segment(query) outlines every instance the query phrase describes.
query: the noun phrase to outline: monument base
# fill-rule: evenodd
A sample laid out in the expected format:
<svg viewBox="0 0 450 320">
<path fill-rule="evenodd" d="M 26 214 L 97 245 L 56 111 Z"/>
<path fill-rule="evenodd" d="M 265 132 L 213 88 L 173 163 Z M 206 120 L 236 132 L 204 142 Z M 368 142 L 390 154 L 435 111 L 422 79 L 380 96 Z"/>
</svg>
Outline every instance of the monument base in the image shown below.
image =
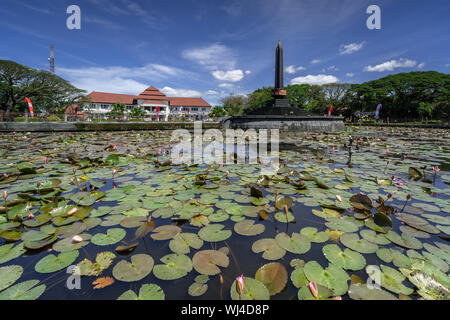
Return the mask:
<svg viewBox="0 0 450 320">
<path fill-rule="evenodd" d="M 247 115 L 252 116 L 262 115 L 267 116 L 271 115 L 280 116 L 315 116 L 315 115 L 304 110 L 298 107 L 294 107 L 290 106 L 290 102 L 289 99 L 283 98 L 275 98 L 267 103 L 264 107 L 256 109 L 248 113 Z"/>
</svg>

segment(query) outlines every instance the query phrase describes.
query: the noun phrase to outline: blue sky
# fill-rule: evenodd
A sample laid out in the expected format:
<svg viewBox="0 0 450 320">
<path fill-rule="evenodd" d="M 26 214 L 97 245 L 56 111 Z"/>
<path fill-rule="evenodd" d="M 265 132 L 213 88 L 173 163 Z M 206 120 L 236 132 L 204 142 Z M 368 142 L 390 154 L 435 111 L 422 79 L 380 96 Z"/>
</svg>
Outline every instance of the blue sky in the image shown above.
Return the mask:
<svg viewBox="0 0 450 320">
<path fill-rule="evenodd" d="M 185 0 L 181 1 L 121 0 L 0 0 L 0 29 L 1 34 L 0 59 L 9 59 L 39 69 L 48 69 L 48 46 L 54 43 L 56 56 L 56 73 L 82 89 L 117 93 L 138 94 L 152 84 L 170 96 L 200 96 L 213 105 L 229 94 L 248 94 L 260 87 L 273 85 L 274 58 L 277 41 L 281 40 L 284 50 L 285 84 L 305 83 L 320 84 L 328 82 L 359 83 L 401 72 L 434 70 L 449 74 L 450 66 L 450 1 L 446 0 L 276 0 Z M 66 27 L 67 7 L 74 4 L 81 8 L 81 30 L 70 30 Z M 365 12 L 369 5 L 378 5 L 381 9 L 381 30 L 369 30 L 365 24 L 370 15 Z"/>
</svg>

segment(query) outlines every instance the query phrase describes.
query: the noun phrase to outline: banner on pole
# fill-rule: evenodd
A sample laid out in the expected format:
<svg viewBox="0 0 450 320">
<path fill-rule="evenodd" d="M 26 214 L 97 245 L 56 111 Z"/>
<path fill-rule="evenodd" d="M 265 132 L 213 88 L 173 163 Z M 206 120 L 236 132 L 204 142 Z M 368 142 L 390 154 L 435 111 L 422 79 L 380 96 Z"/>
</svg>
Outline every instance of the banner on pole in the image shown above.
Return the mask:
<svg viewBox="0 0 450 320">
<path fill-rule="evenodd" d="M 328 117 L 331 117 L 332 112 L 333 108 L 333 106 L 331 106 L 329 110 Z"/>
<path fill-rule="evenodd" d="M 25 97 L 26 102 L 28 103 L 29 109 L 30 114 L 33 119 L 34 117 L 34 113 L 33 106 L 31 100 L 27 97 Z"/>
</svg>

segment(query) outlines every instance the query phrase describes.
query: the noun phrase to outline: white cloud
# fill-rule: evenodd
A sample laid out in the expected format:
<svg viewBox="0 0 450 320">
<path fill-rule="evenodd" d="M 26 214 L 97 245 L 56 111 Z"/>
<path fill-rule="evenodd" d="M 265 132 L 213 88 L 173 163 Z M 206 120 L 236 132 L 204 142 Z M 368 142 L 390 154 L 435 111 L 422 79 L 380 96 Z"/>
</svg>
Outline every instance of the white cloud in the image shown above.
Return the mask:
<svg viewBox="0 0 450 320">
<path fill-rule="evenodd" d="M 316 64 L 321 62 L 321 60 L 319 59 L 315 59 L 311 61 L 311 64 Z"/>
<path fill-rule="evenodd" d="M 319 74 L 321 75 L 309 75 L 302 77 L 298 77 L 291 80 L 291 84 L 301 84 L 320 85 L 339 82 L 338 81 L 340 80 L 336 77 L 331 75 Z"/>
<path fill-rule="evenodd" d="M 218 85 L 218 87 L 225 88 L 230 88 L 234 87 L 234 85 L 230 83 L 222 83 Z"/>
<path fill-rule="evenodd" d="M 370 72 L 377 72 L 392 71 L 397 68 L 412 68 L 416 66 L 417 62 L 413 60 L 407 59 L 402 59 L 398 60 L 393 60 L 374 66 L 366 66 L 363 71 Z"/>
<path fill-rule="evenodd" d="M 250 75 L 252 72 L 250 70 L 246 70 L 245 73 L 246 75 Z"/>
<path fill-rule="evenodd" d="M 208 91 L 204 92 L 204 95 L 220 95 L 220 92 L 213 90 L 206 90 Z"/>
<path fill-rule="evenodd" d="M 346 73 L 345 76 L 350 77 L 354 77 L 354 74 L 352 73 Z"/>
<path fill-rule="evenodd" d="M 360 50 L 363 48 L 366 42 L 364 41 L 360 43 L 353 43 L 346 45 L 341 45 L 339 51 L 341 55 L 350 54 L 351 54 Z"/>
<path fill-rule="evenodd" d="M 70 82 L 76 87 L 89 91 L 96 91 L 127 94 L 136 94 L 146 89 L 152 82 L 168 80 L 177 77 L 195 77 L 192 73 L 177 68 L 156 64 L 151 64 L 141 67 L 132 67 L 134 68 L 115 66 L 107 67 L 71 68 L 57 68 L 57 74 Z"/>
<path fill-rule="evenodd" d="M 195 90 L 183 89 L 175 89 L 167 86 L 159 90 L 168 96 L 171 97 L 198 97 L 202 96 L 201 92 Z"/>
<path fill-rule="evenodd" d="M 422 62 L 424 63 L 420 63 L 418 66 L 417 65 L 418 69 L 423 69 L 425 67 L 426 63 Z"/>
<path fill-rule="evenodd" d="M 189 49 L 182 52 L 182 57 L 189 60 L 194 62 L 204 67 L 209 70 L 225 69 L 228 70 L 234 69 L 236 64 L 235 57 L 231 49 L 223 45 L 217 43 L 209 46 L 204 47 L 200 48 Z"/>
<path fill-rule="evenodd" d="M 236 69 L 238 70 L 224 71 L 217 70 L 213 72 L 212 71 L 212 75 L 218 80 L 223 81 L 237 82 L 240 81 L 244 78 L 244 74 L 242 70 Z"/>
<path fill-rule="evenodd" d="M 340 70 L 335 66 L 334 65 L 327 68 L 329 69 L 327 70 L 338 71 Z"/>
<path fill-rule="evenodd" d="M 297 67 L 295 65 L 291 65 L 285 68 L 285 72 L 289 74 L 294 74 L 298 71 L 301 71 L 307 69 L 301 66 Z"/>
</svg>

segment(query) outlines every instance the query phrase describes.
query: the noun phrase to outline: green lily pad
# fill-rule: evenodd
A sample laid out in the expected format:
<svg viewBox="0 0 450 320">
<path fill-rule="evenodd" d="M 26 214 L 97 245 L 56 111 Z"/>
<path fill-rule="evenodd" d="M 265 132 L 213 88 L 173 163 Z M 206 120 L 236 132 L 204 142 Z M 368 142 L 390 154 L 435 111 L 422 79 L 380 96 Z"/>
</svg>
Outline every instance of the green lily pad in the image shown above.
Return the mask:
<svg viewBox="0 0 450 320">
<path fill-rule="evenodd" d="M 365 267 L 366 261 L 364 257 L 359 253 L 355 251 L 349 249 L 345 249 L 345 251 L 341 251 L 341 249 L 335 244 L 330 244 L 323 247 L 322 250 L 326 258 L 333 264 L 343 269 L 350 270 L 355 270 L 353 271 L 361 270 Z"/>
<path fill-rule="evenodd" d="M 9 287 L 13 284 L 21 277 L 23 273 L 23 269 L 21 266 L 17 265 L 10 265 L 12 266 L 1 267 L 0 270 L 0 291 L 1 291 Z"/>
<path fill-rule="evenodd" d="M 170 249 L 175 253 L 182 254 L 186 254 L 190 253 L 190 248 L 199 249 L 203 246 L 203 240 L 199 238 L 196 234 L 190 233 L 177 233 L 170 242 L 169 245 Z"/>
<path fill-rule="evenodd" d="M 14 243 L 6 244 L 2 246 L 0 246 L 0 264 L 2 264 L 8 262 L 17 258 L 22 255 L 25 251 L 23 242 L 20 243 L 14 246 Z"/>
<path fill-rule="evenodd" d="M 275 239 L 279 246 L 287 251 L 297 254 L 303 254 L 309 251 L 311 247 L 311 243 L 308 238 L 298 233 L 292 233 L 292 236 L 290 237 L 285 233 L 279 233 Z"/>
<path fill-rule="evenodd" d="M 63 269 L 67 267 L 73 263 L 77 259 L 79 255 L 79 251 L 72 251 L 66 252 L 61 253 L 57 256 L 50 254 L 46 256 L 40 260 L 38 262 L 35 266 L 35 271 L 39 273 L 52 273 Z"/>
<path fill-rule="evenodd" d="M 44 292 L 46 288 L 45 284 L 36 287 L 40 280 L 29 280 L 13 286 L 0 293 L 0 300 L 34 300 L 38 299 Z"/>
<path fill-rule="evenodd" d="M 264 284 L 269 291 L 269 293 L 271 296 L 275 295 L 283 290 L 286 286 L 288 278 L 288 274 L 286 268 L 280 263 L 276 262 L 272 262 L 264 265 L 258 269 L 255 275 L 255 279 L 259 281 Z"/>
<path fill-rule="evenodd" d="M 165 280 L 173 280 L 181 278 L 187 275 L 192 270 L 193 266 L 191 259 L 185 255 L 174 254 L 170 254 L 165 256 L 160 260 L 165 264 L 159 264 L 154 266 L 153 273 L 158 279 Z"/>
<path fill-rule="evenodd" d="M 419 240 L 403 232 L 401 236 L 397 233 L 393 231 L 390 231 L 384 236 L 392 242 L 402 247 L 409 249 L 413 249 L 417 250 L 422 248 L 422 242 Z"/>
<path fill-rule="evenodd" d="M 203 295 L 207 291 L 208 287 L 208 285 L 203 283 L 194 282 L 189 288 L 188 290 L 188 294 L 191 296 L 196 297 Z"/>
<path fill-rule="evenodd" d="M 311 293 L 309 288 L 305 285 L 299 289 L 299 290 L 297 295 L 299 300 L 316 300 L 316 298 Z M 327 288 L 321 285 L 317 285 L 318 292 L 317 296 L 318 294 L 317 300 L 328 300 L 333 296 L 333 292 Z"/>
<path fill-rule="evenodd" d="M 199 236 L 202 240 L 210 242 L 216 242 L 223 241 L 227 239 L 232 236 L 232 231 L 228 230 L 222 230 L 226 227 L 225 226 L 221 224 L 210 224 L 210 225 L 203 227 L 198 233 Z"/>
<path fill-rule="evenodd" d="M 280 259 L 286 254 L 286 250 L 279 246 L 276 240 L 274 239 L 260 239 L 253 243 L 252 248 L 252 252 L 257 253 L 264 252 L 262 256 L 264 259 L 269 260 L 276 260 Z"/>
<path fill-rule="evenodd" d="M 307 237 L 311 242 L 317 243 L 321 243 L 325 242 L 329 240 L 329 237 L 327 233 L 322 231 L 323 232 L 318 232 L 317 228 L 310 227 L 306 227 L 301 229 L 300 234 Z"/>
<path fill-rule="evenodd" d="M 154 284 L 143 284 L 139 292 L 139 296 L 135 294 L 135 292 L 131 290 L 129 290 L 123 293 L 117 300 L 165 300 L 165 295 L 163 291 L 158 285 Z"/>
<path fill-rule="evenodd" d="M 381 265 L 381 271 L 378 266 L 369 265 L 366 267 L 366 271 L 369 276 L 375 283 L 392 292 L 399 294 L 409 295 L 413 293 L 413 289 L 407 287 L 402 283 L 405 278 L 401 273 L 394 269 L 384 265 Z"/>
<path fill-rule="evenodd" d="M 342 218 L 330 218 L 328 223 L 324 224 L 329 228 L 333 230 L 337 230 L 350 233 L 353 232 L 357 232 L 359 229 L 358 225 L 355 224 L 353 220 Z"/>
<path fill-rule="evenodd" d="M 36 241 L 24 241 L 24 247 L 27 249 L 33 250 L 37 250 L 45 247 L 57 241 L 58 239 L 57 234 L 50 236 L 47 238 L 42 240 Z"/>
<path fill-rule="evenodd" d="M 181 228 L 178 227 L 174 225 L 163 225 L 165 226 L 161 226 L 154 229 L 152 235 L 151 233 L 151 237 L 155 240 L 166 240 L 171 239 L 177 234 L 181 232 Z"/>
<path fill-rule="evenodd" d="M 144 254 L 136 254 L 131 256 L 131 263 L 126 260 L 122 260 L 117 263 L 114 267 L 112 273 L 115 279 L 125 282 L 133 282 L 138 281 L 146 277 L 151 272 L 154 265 L 154 260 L 150 255 Z"/>
<path fill-rule="evenodd" d="M 90 206 L 94 204 L 98 199 L 102 198 L 105 194 L 104 192 L 96 192 L 92 193 L 84 192 L 78 192 L 80 193 L 73 194 L 68 198 L 73 201 L 75 203 L 82 206 Z"/>
<path fill-rule="evenodd" d="M 293 216 L 291 212 L 286 212 L 288 213 L 278 211 L 278 212 L 275 213 L 274 218 L 278 221 L 282 223 L 290 223 L 295 221 L 295 217 Z"/>
<path fill-rule="evenodd" d="M 29 228 L 35 228 L 43 225 L 47 223 L 51 220 L 51 215 L 49 214 L 38 214 L 34 219 L 30 219 L 23 222 L 24 225 Z"/>
<path fill-rule="evenodd" d="M 85 259 L 76 265 L 80 268 L 80 276 L 98 276 L 111 265 L 116 256 L 113 252 L 102 252 L 97 254 L 96 258 L 96 262 L 94 263 L 87 259 Z"/>
<path fill-rule="evenodd" d="M 368 241 L 364 239 L 360 239 L 357 233 L 345 233 L 344 234 L 340 236 L 340 242 L 346 246 L 347 247 L 355 251 L 368 254 L 370 253 L 374 253 L 378 250 L 378 246 L 375 244 Z"/>
<path fill-rule="evenodd" d="M 317 261 L 310 261 L 304 265 L 304 271 L 307 278 L 310 282 L 315 282 L 319 285 L 321 285 L 331 290 L 335 296 L 341 296 L 345 294 L 349 288 L 347 283 L 350 278 L 346 272 L 342 269 L 332 264 L 330 264 L 325 270 Z"/>
<path fill-rule="evenodd" d="M 266 227 L 262 224 L 255 224 L 255 220 L 245 220 L 235 224 L 234 229 L 235 232 L 241 235 L 248 236 L 253 236 L 258 235 L 264 232 Z"/>
<path fill-rule="evenodd" d="M 227 255 L 220 251 L 212 250 L 204 250 L 196 253 L 193 257 L 193 266 L 196 271 L 201 274 L 209 275 L 213 275 L 218 274 L 221 272 L 220 268 L 218 266 L 225 268 L 229 266 L 229 259 Z"/>
<path fill-rule="evenodd" d="M 291 274 L 290 278 L 293 284 L 296 288 L 299 288 L 306 285 L 309 282 L 304 273 L 304 268 L 302 267 L 298 267 L 300 268 L 296 268 Z"/>
<path fill-rule="evenodd" d="M 100 246 L 104 246 L 111 245 L 117 243 L 123 239 L 126 235 L 126 231 L 124 229 L 118 228 L 111 228 L 109 229 L 108 229 L 106 234 L 100 233 L 97 234 L 92 237 L 91 242 L 96 245 Z"/>
<path fill-rule="evenodd" d="M 361 237 L 366 240 L 372 243 L 382 245 L 386 245 L 390 243 L 390 241 L 383 235 L 385 234 L 378 234 L 374 231 L 365 229 L 360 231 Z"/>
<path fill-rule="evenodd" d="M 356 300 L 399 300 L 395 296 L 388 292 L 378 288 L 374 287 L 370 287 L 366 284 L 356 283 L 358 284 L 352 284 L 349 289 L 348 293 L 351 299 Z"/>
<path fill-rule="evenodd" d="M 87 234 L 80 234 L 80 237 L 84 240 L 80 242 L 74 242 L 71 237 L 61 240 L 53 244 L 53 250 L 57 251 L 58 252 L 67 252 L 80 249 L 81 248 L 89 244 L 89 240 L 92 238 L 91 235 Z"/>
<path fill-rule="evenodd" d="M 259 281 L 255 279 L 244 277 L 244 287 L 241 294 L 241 300 L 270 300 L 270 295 L 269 291 L 265 285 Z M 240 300 L 239 295 L 236 290 L 236 279 L 232 284 L 230 289 L 230 293 L 232 300 Z"/>
</svg>

